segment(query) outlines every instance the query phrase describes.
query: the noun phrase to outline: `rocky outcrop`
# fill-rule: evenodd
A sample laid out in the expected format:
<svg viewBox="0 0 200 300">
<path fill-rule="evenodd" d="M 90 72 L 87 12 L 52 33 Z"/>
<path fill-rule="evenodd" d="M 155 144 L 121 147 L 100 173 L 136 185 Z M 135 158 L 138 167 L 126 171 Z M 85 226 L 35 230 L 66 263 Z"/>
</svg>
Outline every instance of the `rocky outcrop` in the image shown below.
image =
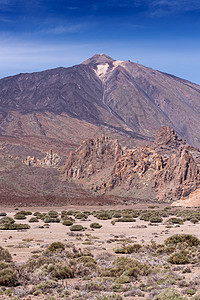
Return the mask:
<svg viewBox="0 0 200 300">
<path fill-rule="evenodd" d="M 51 150 L 46 154 L 45 158 L 41 159 L 41 160 L 36 158 L 36 157 L 27 156 L 26 159 L 22 160 L 24 161 L 22 162 L 28 166 L 41 167 L 56 167 L 60 161 L 60 156 L 55 153 Z"/>
<path fill-rule="evenodd" d="M 79 179 L 84 178 L 88 178 L 95 174 L 99 171 L 110 166 L 119 159 L 126 149 L 122 147 L 117 140 L 113 140 L 106 136 L 102 136 L 101 138 L 91 139 L 87 141 L 83 141 L 82 145 L 75 151 L 70 153 L 69 157 L 62 172 L 67 176 L 73 178 Z"/>
<path fill-rule="evenodd" d="M 185 197 L 195 190 L 200 186 L 200 178 L 199 169 L 192 155 L 188 149 L 187 151 L 187 147 L 182 147 L 177 150 L 178 151 L 167 159 L 166 164 L 162 171 L 156 173 L 155 187 L 158 194 L 158 199 L 167 199 L 171 200 L 176 199 L 180 199 L 181 197 Z"/>
<path fill-rule="evenodd" d="M 192 192 L 188 197 L 184 197 L 179 200 L 172 203 L 172 206 L 176 206 L 189 207 L 200 207 L 200 188 L 198 188 L 198 189 Z"/>
<path fill-rule="evenodd" d="M 81 146 L 76 151 L 71 153 L 67 161 L 63 170 L 63 174 L 68 177 L 75 179 L 92 190 L 101 193 L 121 194 L 126 191 L 129 191 L 129 195 L 134 195 L 140 193 L 140 196 L 144 198 L 148 197 L 152 199 L 156 197 L 159 200 L 169 201 L 186 197 L 200 186 L 200 177 L 199 168 L 196 160 L 193 158 L 194 153 L 198 159 L 198 150 L 192 147 L 192 152 L 183 140 L 179 139 L 174 130 L 168 127 L 162 127 L 157 133 L 154 145 L 141 148 L 137 147 L 130 149 L 122 148 L 118 141 L 105 137 L 98 139 L 92 139 L 83 142 Z"/>
<path fill-rule="evenodd" d="M 181 145 L 186 144 L 186 142 L 180 138 L 178 136 L 172 128 L 168 126 L 162 126 L 161 128 L 156 131 L 156 136 L 154 141 L 154 145 L 158 147 L 167 147 L 165 146 L 173 147 L 177 148 L 178 147 Z"/>
<path fill-rule="evenodd" d="M 96 187 L 97 190 L 106 191 L 110 191 L 117 186 L 123 185 L 126 190 L 130 190 L 132 188 L 138 188 L 139 190 L 141 183 L 142 185 L 145 181 L 149 181 L 147 177 L 152 177 L 152 175 L 155 171 L 159 171 L 163 169 L 164 163 L 162 157 L 159 155 L 152 149 L 148 147 L 144 148 L 140 148 L 130 149 L 126 151 L 126 153 L 119 158 L 114 165 L 111 171 L 110 177 L 107 182 L 104 182 L 100 185 Z"/>
</svg>

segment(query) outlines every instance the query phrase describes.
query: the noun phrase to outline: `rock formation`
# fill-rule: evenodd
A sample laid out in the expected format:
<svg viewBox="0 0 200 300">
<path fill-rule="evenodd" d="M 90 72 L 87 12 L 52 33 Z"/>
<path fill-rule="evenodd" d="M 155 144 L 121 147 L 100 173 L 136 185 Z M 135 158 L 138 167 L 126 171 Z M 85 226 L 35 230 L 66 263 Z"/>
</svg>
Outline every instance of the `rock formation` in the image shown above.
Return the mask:
<svg viewBox="0 0 200 300">
<path fill-rule="evenodd" d="M 189 150 L 185 147 L 180 147 L 176 152 L 176 153 L 171 156 L 167 159 L 166 164 L 164 168 L 161 172 L 156 173 L 155 187 L 158 194 L 158 199 L 167 199 L 171 200 L 176 199 L 180 199 L 181 197 L 185 197 L 195 190 L 200 186 L 200 178 L 199 169 L 192 155 Z"/>
<path fill-rule="evenodd" d="M 35 157 L 27 156 L 26 159 L 22 160 L 24 161 L 22 162 L 28 166 L 41 167 L 56 167 L 60 161 L 60 156 L 55 153 L 54 154 L 52 150 L 50 150 L 43 159 L 39 159 Z"/>
<path fill-rule="evenodd" d="M 168 146 L 172 148 L 173 147 L 177 148 L 178 147 L 181 145 L 186 144 L 186 142 L 180 138 L 178 136 L 172 128 L 168 126 L 163 126 L 156 131 L 156 136 L 154 141 L 154 145 L 158 147 L 164 147 Z"/>
<path fill-rule="evenodd" d="M 88 178 L 92 175 L 96 173 L 100 170 L 108 167 L 118 160 L 121 156 L 125 150 L 119 143 L 117 140 L 113 140 L 106 136 L 102 136 L 101 138 L 91 139 L 87 141 L 83 141 L 81 146 L 75 151 L 70 153 L 69 157 L 66 163 L 63 171 L 68 177 L 80 179 L 83 178 Z"/>
<path fill-rule="evenodd" d="M 178 138 L 174 130 L 167 126 L 158 130 L 156 134 L 155 142 L 152 146 L 140 147 L 136 147 L 132 149 L 126 149 L 121 147 L 118 141 L 105 137 L 98 139 L 92 139 L 83 142 L 81 146 L 76 151 L 71 153 L 67 161 L 63 170 L 63 174 L 68 177 L 75 179 L 92 190 L 101 193 L 109 193 L 120 194 L 124 191 L 129 195 L 135 195 L 139 193 L 145 197 L 147 192 L 150 199 L 155 197 L 159 200 L 169 201 L 186 197 L 200 186 L 200 179 L 199 168 L 197 162 L 192 155 L 196 153 L 196 158 L 198 158 L 199 151 L 192 147 L 193 153 L 182 139 Z"/>
</svg>

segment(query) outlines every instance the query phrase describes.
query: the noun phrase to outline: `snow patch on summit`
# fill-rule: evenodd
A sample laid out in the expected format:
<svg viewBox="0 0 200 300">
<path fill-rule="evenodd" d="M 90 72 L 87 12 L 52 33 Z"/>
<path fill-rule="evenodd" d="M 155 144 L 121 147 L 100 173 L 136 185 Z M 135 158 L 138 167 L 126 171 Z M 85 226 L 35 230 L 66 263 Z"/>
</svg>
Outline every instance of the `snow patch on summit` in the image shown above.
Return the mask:
<svg viewBox="0 0 200 300">
<path fill-rule="evenodd" d="M 98 69 L 94 70 L 97 75 L 102 79 L 105 77 L 106 73 L 111 71 L 115 68 L 122 64 L 125 61 L 115 61 L 113 62 L 113 66 L 111 69 L 108 63 L 99 64 L 98 63 L 97 68 Z"/>
<path fill-rule="evenodd" d="M 104 77 L 109 67 L 109 64 L 107 63 L 103 64 L 99 64 L 98 63 L 97 68 L 98 69 L 94 70 L 99 77 L 102 78 Z"/>
</svg>

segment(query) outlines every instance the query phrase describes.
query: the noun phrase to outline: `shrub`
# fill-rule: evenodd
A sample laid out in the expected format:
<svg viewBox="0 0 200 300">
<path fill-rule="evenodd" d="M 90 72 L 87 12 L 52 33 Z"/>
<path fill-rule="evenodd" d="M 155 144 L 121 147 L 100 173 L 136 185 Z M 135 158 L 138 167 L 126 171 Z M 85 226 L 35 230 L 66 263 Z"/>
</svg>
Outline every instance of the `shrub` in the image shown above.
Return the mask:
<svg viewBox="0 0 200 300">
<path fill-rule="evenodd" d="M 35 287 L 37 288 L 35 289 L 38 289 L 42 291 L 43 292 L 44 292 L 49 289 L 54 288 L 58 286 L 58 283 L 56 281 L 52 280 L 46 280 L 44 281 L 43 281 Z"/>
<path fill-rule="evenodd" d="M 69 219 L 67 219 L 63 221 L 62 224 L 66 226 L 70 226 L 73 225 L 73 221 Z"/>
<path fill-rule="evenodd" d="M 148 211 L 141 213 L 141 214 L 139 218 L 140 220 L 149 221 L 150 219 L 153 215 L 152 211 Z"/>
<path fill-rule="evenodd" d="M 195 294 L 197 292 L 193 289 L 189 289 L 186 291 L 186 295 L 187 294 L 191 296 Z"/>
<path fill-rule="evenodd" d="M 59 242 L 54 242 L 48 246 L 47 250 L 51 252 L 62 251 L 65 249 L 65 245 L 63 243 Z"/>
<path fill-rule="evenodd" d="M 44 219 L 44 223 L 59 223 L 60 221 L 60 219 L 59 218 L 55 218 L 47 217 Z"/>
<path fill-rule="evenodd" d="M 7 216 L 7 213 L 3 212 L 0 212 L 0 216 Z"/>
<path fill-rule="evenodd" d="M 36 212 L 32 215 L 35 216 L 39 219 L 41 219 L 43 215 L 43 214 L 39 212 Z"/>
<path fill-rule="evenodd" d="M 162 223 L 163 220 L 162 217 L 158 216 L 154 216 L 149 219 L 150 223 Z"/>
<path fill-rule="evenodd" d="M 26 219 L 26 215 L 25 214 L 17 213 L 16 215 L 15 213 L 14 219 L 19 220 L 21 220 Z"/>
<path fill-rule="evenodd" d="M 0 246 L 0 261 L 11 262 L 12 261 L 12 257 L 8 250 L 3 248 L 3 247 Z"/>
<path fill-rule="evenodd" d="M 190 263 L 189 257 L 188 256 L 186 252 L 185 251 L 181 251 L 176 253 L 175 253 L 171 255 L 168 259 L 168 263 L 169 262 L 173 264 L 186 264 Z"/>
<path fill-rule="evenodd" d="M 30 218 L 29 222 L 39 222 L 38 218 L 37 217 L 34 217 Z"/>
<path fill-rule="evenodd" d="M 124 216 L 124 217 L 116 219 L 115 222 L 136 222 L 136 220 L 134 218 L 126 216 Z"/>
<path fill-rule="evenodd" d="M 117 279 L 115 282 L 118 284 L 123 284 L 131 282 L 130 281 L 130 277 L 126 275 L 122 275 L 118 278 Z"/>
<path fill-rule="evenodd" d="M 75 214 L 75 218 L 77 219 L 81 219 L 85 220 L 89 217 L 87 216 L 89 215 L 79 212 Z"/>
<path fill-rule="evenodd" d="M 195 218 L 191 218 L 190 221 L 191 223 L 195 224 L 199 222 L 199 220 L 198 219 L 194 217 Z"/>
<path fill-rule="evenodd" d="M 92 264 L 90 263 L 94 264 L 97 264 L 96 260 L 92 257 L 90 256 L 81 256 L 77 261 L 82 263 L 85 264 L 89 264 L 87 263 Z"/>
<path fill-rule="evenodd" d="M 196 246 L 200 245 L 200 240 L 196 237 L 192 235 L 188 234 L 177 234 L 175 235 L 174 235 L 166 239 L 165 242 L 166 245 L 176 245 L 180 243 L 185 243 L 189 246 Z"/>
<path fill-rule="evenodd" d="M 113 263 L 113 268 L 109 268 L 105 269 L 106 270 L 102 272 L 102 276 L 107 277 L 120 277 L 121 275 L 125 275 L 130 277 L 134 277 L 136 278 L 141 275 L 141 276 L 145 276 L 151 273 L 151 267 L 146 264 L 140 263 L 138 260 L 126 257 L 118 257 Z"/>
<path fill-rule="evenodd" d="M 48 266 L 49 272 L 51 273 L 52 277 L 59 279 L 71 278 L 75 277 L 74 276 L 72 269 L 67 265 L 63 263 L 59 263 L 61 264 L 56 264 L 54 265 L 52 264 Z"/>
<path fill-rule="evenodd" d="M 98 223 L 91 223 L 90 226 L 90 228 L 97 229 L 102 227 L 102 225 Z"/>
<path fill-rule="evenodd" d="M 177 224 L 182 225 L 183 224 L 183 220 L 179 218 L 173 217 L 167 220 L 168 225 L 169 224 Z"/>
<path fill-rule="evenodd" d="M 12 218 L 7 216 L 0 219 L 0 224 L 11 224 L 15 222 L 16 221 Z"/>
<path fill-rule="evenodd" d="M 134 245 L 129 245 L 119 248 L 118 248 L 113 251 L 117 254 L 128 254 L 135 253 L 139 252 L 139 251 L 142 247 L 141 245 L 137 244 L 132 244 Z"/>
<path fill-rule="evenodd" d="M 102 291 L 103 289 L 103 287 L 96 282 L 91 282 L 87 283 L 84 287 L 84 288 L 87 292 L 96 291 Z"/>
<path fill-rule="evenodd" d="M 84 229 L 85 228 L 81 225 L 77 225 L 79 224 L 75 225 L 72 225 L 70 228 L 71 231 L 83 231 Z"/>
<path fill-rule="evenodd" d="M 102 220 L 107 220 L 112 218 L 112 216 L 110 212 L 106 211 L 102 211 L 96 214 L 96 218 Z"/>
<path fill-rule="evenodd" d="M 6 263 L 2 264 L 1 262 L 0 273 L 0 285 L 3 286 L 13 286 L 17 284 L 17 278 L 16 274 L 13 269 L 14 268 L 11 268 L 9 264 Z"/>
<path fill-rule="evenodd" d="M 0 225 L 0 230 L 19 230 L 30 229 L 30 225 L 26 224 L 19 224 L 15 223 L 13 224 L 6 224 Z"/>
<path fill-rule="evenodd" d="M 52 210 L 48 212 L 48 216 L 51 218 L 58 218 L 59 215 L 58 212 L 57 212 L 53 210 Z"/>
<path fill-rule="evenodd" d="M 119 212 L 117 212 L 113 214 L 113 217 L 116 218 L 121 218 L 122 216 L 123 215 Z"/>
<path fill-rule="evenodd" d="M 173 300 L 171 299 L 176 300 L 186 300 L 188 299 L 184 297 L 179 294 L 179 292 L 174 289 L 169 288 L 162 292 L 158 295 L 153 298 L 153 300 Z"/>
</svg>

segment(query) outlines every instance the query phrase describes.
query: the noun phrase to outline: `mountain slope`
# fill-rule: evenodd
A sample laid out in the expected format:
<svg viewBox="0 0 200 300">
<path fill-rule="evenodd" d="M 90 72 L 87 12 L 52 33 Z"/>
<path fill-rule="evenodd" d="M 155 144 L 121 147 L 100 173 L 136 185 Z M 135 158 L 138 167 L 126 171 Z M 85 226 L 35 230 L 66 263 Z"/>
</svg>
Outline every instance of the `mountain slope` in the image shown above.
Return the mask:
<svg viewBox="0 0 200 300">
<path fill-rule="evenodd" d="M 163 125 L 169 125 L 174 128 L 179 135 L 184 138 L 192 145 L 199 147 L 200 143 L 200 86 L 194 84 L 182 79 L 127 61 L 117 61 L 104 54 L 96 55 L 79 65 L 68 68 L 59 68 L 31 74 L 21 74 L 1 79 L 0 84 L 0 132 L 2 136 L 41 136 L 60 140 L 68 138 L 68 132 L 65 125 L 66 118 L 80 121 L 81 120 L 105 130 L 139 140 L 152 141 L 156 130 Z M 64 128 L 62 138 L 56 134 Z M 25 130 L 28 125 L 29 131 Z"/>
</svg>

